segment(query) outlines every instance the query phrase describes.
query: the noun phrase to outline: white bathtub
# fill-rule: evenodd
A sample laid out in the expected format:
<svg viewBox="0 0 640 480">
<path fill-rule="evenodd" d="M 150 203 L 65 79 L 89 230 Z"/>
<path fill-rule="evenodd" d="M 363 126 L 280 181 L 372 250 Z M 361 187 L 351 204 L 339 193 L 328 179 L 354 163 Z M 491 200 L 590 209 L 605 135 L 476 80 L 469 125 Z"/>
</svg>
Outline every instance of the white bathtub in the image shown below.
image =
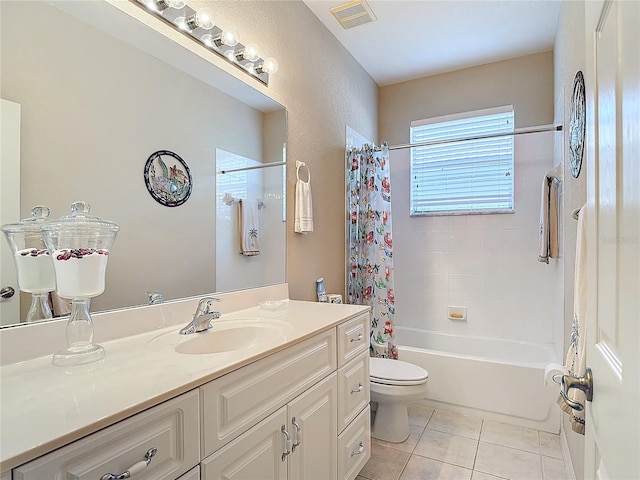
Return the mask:
<svg viewBox="0 0 640 480">
<path fill-rule="evenodd" d="M 544 386 L 544 369 L 546 364 L 558 362 L 552 345 L 530 343 L 488 338 L 460 336 L 401 327 L 396 327 L 396 338 L 399 359 L 421 366 L 429 372 L 427 396 L 423 403 L 433 407 L 534 428 L 553 433 L 559 433 L 561 412 L 556 402 L 560 387 L 554 383 Z"/>
</svg>

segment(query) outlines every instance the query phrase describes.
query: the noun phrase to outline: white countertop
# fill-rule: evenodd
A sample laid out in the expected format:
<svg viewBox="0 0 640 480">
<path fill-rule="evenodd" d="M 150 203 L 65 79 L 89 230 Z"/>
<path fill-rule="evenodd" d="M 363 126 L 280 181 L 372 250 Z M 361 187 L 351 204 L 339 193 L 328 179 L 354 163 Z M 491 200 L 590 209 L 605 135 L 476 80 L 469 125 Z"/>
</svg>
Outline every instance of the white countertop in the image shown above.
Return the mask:
<svg viewBox="0 0 640 480">
<path fill-rule="evenodd" d="M 280 311 L 269 311 L 256 307 L 223 314 L 222 320 L 227 321 L 258 318 L 273 319 L 287 323 L 286 340 L 247 349 L 215 354 L 191 355 L 176 353 L 171 346 L 160 347 L 150 340 L 166 332 L 177 331 L 184 325 L 173 325 L 117 340 L 102 342 L 107 356 L 101 361 L 82 366 L 69 368 L 52 366 L 51 355 L 2 366 L 0 370 L 0 472 L 5 472 L 50 451 L 194 388 L 259 359 L 283 349 L 367 311 L 369 307 L 294 301 L 286 301 L 286 306 Z M 189 335 L 215 335 L 215 328 L 205 333 Z"/>
</svg>

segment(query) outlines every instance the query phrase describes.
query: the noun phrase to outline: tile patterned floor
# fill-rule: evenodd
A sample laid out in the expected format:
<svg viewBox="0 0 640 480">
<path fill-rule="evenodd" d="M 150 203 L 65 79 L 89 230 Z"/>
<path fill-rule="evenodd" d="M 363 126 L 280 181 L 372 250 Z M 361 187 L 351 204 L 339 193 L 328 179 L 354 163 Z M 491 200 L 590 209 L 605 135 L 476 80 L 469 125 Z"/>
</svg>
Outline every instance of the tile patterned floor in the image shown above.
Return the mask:
<svg viewBox="0 0 640 480">
<path fill-rule="evenodd" d="M 560 445 L 559 436 L 530 428 L 516 426 L 475 417 L 463 415 L 416 405 L 409 408 L 410 437 L 403 443 L 395 444 L 373 439 L 371 458 L 355 480 L 567 480 L 567 476 Z"/>
</svg>

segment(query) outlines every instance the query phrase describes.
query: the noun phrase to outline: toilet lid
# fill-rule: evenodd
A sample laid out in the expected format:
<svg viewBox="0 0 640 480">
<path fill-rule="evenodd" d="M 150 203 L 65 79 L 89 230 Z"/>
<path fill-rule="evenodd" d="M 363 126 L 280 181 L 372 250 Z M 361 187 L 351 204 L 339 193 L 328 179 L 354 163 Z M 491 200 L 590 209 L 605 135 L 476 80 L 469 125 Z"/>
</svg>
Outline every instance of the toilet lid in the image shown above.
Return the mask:
<svg viewBox="0 0 640 480">
<path fill-rule="evenodd" d="M 390 385 L 418 385 L 426 382 L 428 376 L 428 372 L 419 366 L 406 362 L 391 359 L 371 357 L 370 360 L 370 377 L 372 382 Z"/>
</svg>

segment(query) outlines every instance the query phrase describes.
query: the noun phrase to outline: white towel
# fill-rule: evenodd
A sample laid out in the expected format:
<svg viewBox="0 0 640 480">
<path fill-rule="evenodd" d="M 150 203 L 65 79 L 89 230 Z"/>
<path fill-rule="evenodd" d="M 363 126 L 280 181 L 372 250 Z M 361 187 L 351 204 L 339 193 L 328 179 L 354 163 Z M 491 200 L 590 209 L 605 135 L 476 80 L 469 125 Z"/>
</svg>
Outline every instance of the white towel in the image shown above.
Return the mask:
<svg viewBox="0 0 640 480">
<path fill-rule="evenodd" d="M 580 209 L 578 217 L 574 289 L 574 312 L 571 337 L 565 363 L 566 374 L 576 377 L 584 376 L 586 369 L 586 305 L 587 281 L 586 277 L 587 265 L 586 221 L 585 217 L 586 205 Z M 578 433 L 584 434 L 585 426 L 585 410 L 579 411 L 574 410 L 565 403 L 560 395 L 557 401 L 563 411 L 569 414 L 572 429 Z M 568 398 L 585 406 L 585 392 L 575 388 L 568 391 Z"/>
<path fill-rule="evenodd" d="M 540 221 L 539 233 L 540 235 L 540 245 L 538 261 L 542 262 L 549 263 L 549 258 L 559 258 L 558 235 L 558 186 L 559 182 L 555 177 L 545 174 L 542 184 L 541 200 Z"/>
<path fill-rule="evenodd" d="M 260 254 L 259 235 L 258 207 L 257 202 L 238 200 L 238 221 L 239 243 L 240 254 L 247 256 L 254 256 Z"/>
<path fill-rule="evenodd" d="M 296 185 L 295 200 L 294 232 L 305 234 L 313 231 L 313 217 L 312 200 L 310 182 L 306 182 L 298 178 Z"/>
</svg>

